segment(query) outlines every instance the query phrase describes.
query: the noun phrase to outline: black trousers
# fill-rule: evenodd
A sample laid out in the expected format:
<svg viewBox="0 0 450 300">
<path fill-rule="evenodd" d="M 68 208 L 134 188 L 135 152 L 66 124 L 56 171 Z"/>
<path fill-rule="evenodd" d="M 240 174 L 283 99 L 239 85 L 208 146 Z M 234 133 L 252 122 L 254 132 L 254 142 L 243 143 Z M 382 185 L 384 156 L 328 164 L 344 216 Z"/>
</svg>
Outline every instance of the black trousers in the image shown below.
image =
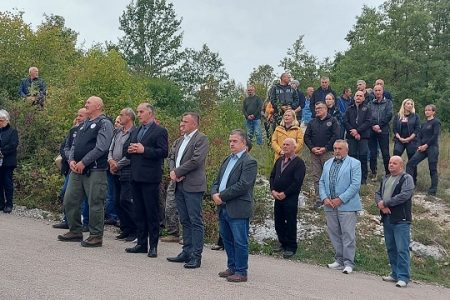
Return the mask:
<svg viewBox="0 0 450 300">
<path fill-rule="evenodd" d="M 3 166 L 1 167 L 0 168 L 0 209 L 2 209 L 6 206 L 7 207 L 13 207 L 13 194 L 14 190 L 13 179 L 13 175 L 14 167 L 7 167 Z"/>
<path fill-rule="evenodd" d="M 287 198 L 282 201 L 275 200 L 274 209 L 274 215 L 275 229 L 280 243 L 283 249 L 287 251 L 292 251 L 295 253 L 297 249 L 297 220 L 298 200 L 298 196 L 294 196 Z"/>
<path fill-rule="evenodd" d="M 408 159 L 408 161 L 412 158 L 416 151 L 418 144 L 413 141 L 409 143 L 402 143 L 397 140 L 395 140 L 394 144 L 394 148 L 393 155 L 402 156 L 402 155 L 406 149 L 406 151 Z M 409 175 L 412 175 L 414 179 L 415 178 L 417 177 L 417 167 L 411 169 L 412 174 Z"/>
<path fill-rule="evenodd" d="M 135 221 L 137 228 L 137 236 L 138 240 L 137 244 L 147 248 L 148 244 L 152 248 L 157 247 L 159 236 L 159 188 L 160 184 L 158 183 L 137 182 L 133 181 L 132 186 L 135 214 Z"/>
<path fill-rule="evenodd" d="M 389 133 L 376 133 L 372 130 L 369 141 L 370 161 L 370 168 L 372 173 L 377 173 L 377 150 L 379 145 L 382 154 L 383 162 L 386 174 L 389 174 L 388 166 L 390 157 L 389 152 Z"/>
<path fill-rule="evenodd" d="M 361 164 L 361 169 L 362 175 L 361 180 L 362 182 L 366 182 L 368 174 L 368 166 L 367 162 L 368 148 L 368 139 L 365 139 L 357 140 L 353 138 L 348 138 L 349 150 L 349 155 L 359 160 Z"/>
<path fill-rule="evenodd" d="M 114 205 L 118 216 L 120 220 L 120 227 L 124 234 L 136 234 L 136 229 L 134 207 L 132 193 L 131 185 L 131 181 L 120 181 L 118 175 L 113 175 L 113 182 L 115 186 L 115 194 L 114 198 L 115 202 Z"/>
<path fill-rule="evenodd" d="M 439 153 L 439 149 L 437 145 L 429 147 L 425 152 L 420 152 L 416 151 L 412 158 L 408 162 L 406 166 L 406 172 L 412 176 L 414 180 L 415 185 L 417 181 L 417 171 L 415 174 L 414 171 L 420 162 L 426 158 L 428 158 L 428 163 L 431 180 L 431 185 L 429 189 L 429 193 L 436 193 L 438 184 L 438 173 L 437 168 Z"/>
</svg>

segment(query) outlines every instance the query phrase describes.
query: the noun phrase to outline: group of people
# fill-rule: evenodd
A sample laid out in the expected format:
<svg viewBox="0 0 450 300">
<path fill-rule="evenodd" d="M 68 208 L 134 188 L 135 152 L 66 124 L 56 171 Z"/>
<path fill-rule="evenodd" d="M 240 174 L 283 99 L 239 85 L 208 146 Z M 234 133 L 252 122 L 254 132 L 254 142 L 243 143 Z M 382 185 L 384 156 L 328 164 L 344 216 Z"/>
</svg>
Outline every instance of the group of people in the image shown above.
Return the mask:
<svg viewBox="0 0 450 300">
<path fill-rule="evenodd" d="M 227 269 L 217 274 L 231 282 L 247 282 L 249 245 L 248 236 L 253 204 L 253 189 L 257 173 L 257 162 L 249 153 L 252 138 L 256 135 L 256 144 L 262 145 L 261 118 L 266 117 L 265 125 L 274 153 L 274 163 L 270 178 L 270 189 L 274 202 L 274 218 L 279 244 L 273 251 L 280 251 L 285 259 L 291 258 L 297 251 L 297 220 L 298 198 L 308 168 L 299 155 L 305 143 L 310 152 L 312 177 L 314 181 L 316 208 L 324 207 L 328 234 L 335 251 L 335 261 L 327 266 L 349 275 L 354 267 L 357 212 L 362 209 L 359 192 L 361 184 L 367 183 L 369 161 L 372 178 L 376 178 L 378 149 L 382 153 L 385 175 L 375 196 L 375 202 L 380 211 L 385 232 L 385 240 L 392 272 L 382 280 L 395 282 L 398 287 L 405 287 L 410 280 L 409 249 L 411 214 L 411 200 L 417 178 L 417 164 L 428 157 L 431 180 L 429 194 L 436 195 L 438 181 L 437 168 L 440 124 L 436 116 L 436 107 L 431 104 L 425 107 L 426 121 L 421 125 L 412 99 L 404 99 L 397 117 L 393 115 L 392 95 L 384 89 L 384 82 L 378 79 L 371 93 L 363 80 L 358 80 L 355 95 L 351 98 L 351 88 L 345 88 L 339 99 L 329 85 L 329 78 L 323 77 L 319 88 L 307 87 L 305 96 L 299 89 L 299 82 L 292 79 L 289 73 L 283 73 L 279 82 L 269 89 L 267 106 L 255 93 L 255 87 L 249 84 L 243 106 L 247 132 L 238 128 L 229 134 L 230 155 L 224 159 L 210 191 L 212 200 L 218 207 L 220 237 L 227 255 Z M 168 228 L 170 241 L 179 241 L 178 221 L 182 228 L 182 248 L 178 255 L 166 258 L 170 262 L 183 264 L 184 268 L 195 269 L 201 266 L 204 237 L 202 209 L 204 195 L 207 191 L 205 163 L 209 147 L 208 137 L 200 131 L 200 115 L 194 112 L 184 112 L 179 125 L 181 136 L 169 147 L 167 130 L 157 122 L 154 107 L 148 103 L 140 103 L 135 112 L 131 107 L 122 109 L 114 124 L 104 113 L 104 104 L 101 98 L 92 95 L 78 112 L 75 122 L 61 146 L 62 168 L 65 180 L 61 195 L 69 231 L 57 236 L 58 240 L 65 242 L 81 242 L 82 247 L 99 247 L 103 245 L 105 202 L 109 188 L 114 187 L 112 196 L 122 232 L 115 238 L 130 241 L 137 239 L 136 245 L 125 249 L 126 253 L 145 253 L 151 258 L 157 257 L 160 238 L 160 187 L 163 175 L 164 159 L 168 159 L 170 182 L 167 191 L 166 208 L 172 208 L 172 214 L 165 220 L 175 224 Z M 12 210 L 12 172 L 16 164 L 17 132 L 9 126 L 9 113 L 0 109 L 0 206 L 6 214 Z M 29 78 L 21 82 L 21 95 L 42 108 L 46 92 L 45 84 L 37 76 L 38 70 L 32 66 Z M 393 156 L 388 155 L 392 119 L 393 118 L 394 148 Z M 406 149 L 408 159 L 406 167 L 401 156 Z M 85 240 L 83 232 L 90 232 Z M 136 118 L 140 126 L 134 126 Z M 88 218 L 88 224 L 81 221 Z"/>
<path fill-rule="evenodd" d="M 322 76 L 320 87 L 315 90 L 311 87 L 306 88 L 306 97 L 299 89 L 299 83 L 286 72 L 281 75 L 280 80 L 269 89 L 267 106 L 254 94 L 255 86 L 248 86 L 248 96 L 244 101 L 244 114 L 250 139 L 257 132 L 258 116 L 266 115 L 266 126 L 274 154 L 275 163 L 270 178 L 272 196 L 275 202 L 274 207 L 275 226 L 279 242 L 274 251 L 282 251 L 285 258 L 293 256 L 297 248 L 297 200 L 305 174 L 305 164 L 298 156 L 305 143 L 310 152 L 311 170 L 316 198 L 315 208 L 324 207 L 327 223 L 327 231 L 335 251 L 335 262 L 328 264 L 329 268 L 341 270 L 347 274 L 353 272 L 355 252 L 355 230 L 358 211 L 362 209 L 359 193 L 361 185 L 367 184 L 368 170 L 373 181 L 379 181 L 377 174 L 377 158 L 379 149 L 382 155 L 385 175 L 380 181 L 380 188 L 374 198 L 380 212 L 385 231 L 385 240 L 392 273 L 382 279 L 388 281 L 395 281 L 397 286 L 404 287 L 410 281 L 409 266 L 409 249 L 411 214 L 411 199 L 417 179 L 417 165 L 427 157 L 432 186 L 428 190 L 429 195 L 436 196 L 438 181 L 437 166 L 439 150 L 440 123 L 436 116 L 436 107 L 432 103 L 425 107 L 425 122 L 421 124 L 412 99 L 405 99 L 402 103 L 398 114 L 394 117 L 392 95 L 384 89 L 384 80 L 378 79 L 370 91 L 364 80 L 358 80 L 353 98 L 349 87 L 345 87 L 339 99 L 329 85 L 329 78 Z M 391 126 L 394 136 L 394 149 L 392 158 L 389 153 Z M 406 166 L 401 156 L 406 149 L 408 159 Z M 300 119 L 306 129 L 303 135 Z M 260 136 L 256 143 L 262 144 Z M 263 113 L 256 113 L 259 108 Z"/>
<path fill-rule="evenodd" d="M 65 242 L 81 242 L 82 247 L 99 247 L 103 245 L 104 211 L 107 189 L 107 172 L 112 173 L 115 190 L 115 205 L 120 221 L 121 232 L 116 239 L 137 238 L 137 245 L 124 249 L 128 253 L 146 253 L 149 257 L 156 258 L 160 233 L 160 223 L 159 202 L 164 159 L 168 157 L 171 183 L 176 207 L 182 229 L 183 247 L 178 255 L 166 258 L 169 262 L 182 263 L 186 269 L 200 268 L 204 241 L 204 227 L 202 215 L 202 204 L 206 186 L 205 162 L 209 145 L 207 136 L 199 131 L 200 117 L 196 112 L 187 112 L 181 117 L 180 128 L 181 135 L 169 150 L 167 130 L 156 122 L 154 107 L 147 103 L 141 103 L 137 108 L 136 113 L 130 108 L 123 108 L 118 119 L 120 127 L 115 130 L 111 120 L 106 117 L 103 112 L 104 103 L 100 97 L 92 96 L 85 102 L 85 107 L 79 110 L 76 125 L 70 130 L 64 144 L 63 158 L 70 171 L 66 174 L 67 182 L 63 203 L 69 231 L 57 236 L 58 240 Z M 231 132 L 229 138 L 231 155 L 225 159 L 218 175 L 211 189 L 211 197 L 219 209 L 220 232 L 228 257 L 227 270 L 219 273 L 219 277 L 224 277 L 231 282 L 242 282 L 247 280 L 248 258 L 248 231 L 252 208 L 253 186 L 256 179 L 257 167 L 256 160 L 247 154 L 247 140 L 245 131 L 237 129 Z M 89 213 L 88 237 L 84 239 L 81 215 L 81 205 L 87 200 Z M 135 117 L 139 120 L 139 127 L 134 126 Z"/>
</svg>

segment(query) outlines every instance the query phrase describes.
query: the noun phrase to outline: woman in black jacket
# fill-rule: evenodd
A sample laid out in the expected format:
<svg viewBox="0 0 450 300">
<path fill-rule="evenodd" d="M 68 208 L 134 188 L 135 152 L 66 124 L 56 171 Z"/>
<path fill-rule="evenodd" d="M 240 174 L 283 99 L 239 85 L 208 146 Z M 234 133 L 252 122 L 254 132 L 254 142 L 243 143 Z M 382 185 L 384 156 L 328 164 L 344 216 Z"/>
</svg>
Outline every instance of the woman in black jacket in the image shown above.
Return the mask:
<svg viewBox="0 0 450 300">
<path fill-rule="evenodd" d="M 414 154 L 418 145 L 416 138 L 419 132 L 420 128 L 420 121 L 419 117 L 415 112 L 414 101 L 411 99 L 405 99 L 402 103 L 399 111 L 397 116 L 394 120 L 393 128 L 394 138 L 394 148 L 393 155 L 401 156 L 406 149 L 407 155 L 409 161 Z"/>
<path fill-rule="evenodd" d="M 17 158 L 18 136 L 17 130 L 11 127 L 9 123 L 10 119 L 10 115 L 7 111 L 2 109 L 0 112 L 0 180 L 0 208 L 5 213 L 11 213 L 13 206 L 13 192 L 14 188 L 13 183 L 13 173 L 14 169 L 17 165 Z"/>
<path fill-rule="evenodd" d="M 417 177 L 414 171 L 419 163 L 426 158 L 428 158 L 429 171 L 431 179 L 431 185 L 428 191 L 429 195 L 435 196 L 437 191 L 438 179 L 437 165 L 439 153 L 439 144 L 438 144 L 440 132 L 440 121 L 435 117 L 436 113 L 436 106 L 432 104 L 425 106 L 425 114 L 426 120 L 422 125 L 417 137 L 418 142 L 418 146 L 414 155 L 407 163 L 406 168 L 407 173 L 413 176 L 414 182 L 416 185 Z"/>
</svg>

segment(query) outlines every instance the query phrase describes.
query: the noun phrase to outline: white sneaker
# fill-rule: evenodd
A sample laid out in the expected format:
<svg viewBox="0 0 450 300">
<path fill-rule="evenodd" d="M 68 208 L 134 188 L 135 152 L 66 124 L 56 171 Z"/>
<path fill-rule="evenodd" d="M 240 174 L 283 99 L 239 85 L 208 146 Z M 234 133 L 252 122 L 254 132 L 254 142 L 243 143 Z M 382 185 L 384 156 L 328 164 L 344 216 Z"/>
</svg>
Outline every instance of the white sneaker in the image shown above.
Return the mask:
<svg viewBox="0 0 450 300">
<path fill-rule="evenodd" d="M 330 263 L 332 264 L 327 264 L 328 268 L 336 270 L 343 270 L 344 268 L 344 266 L 339 263 L 335 261 L 336 262 Z"/>
<path fill-rule="evenodd" d="M 347 274 L 353 273 L 352 272 L 353 270 L 351 266 L 347 266 L 343 269 L 342 273 Z"/>
<path fill-rule="evenodd" d="M 395 279 L 390 275 L 386 276 L 383 276 L 382 279 L 383 281 L 390 282 L 397 282 L 397 280 Z"/>
<path fill-rule="evenodd" d="M 407 285 L 408 284 L 404 281 L 401 280 L 397 281 L 396 286 L 397 287 L 406 287 Z"/>
</svg>

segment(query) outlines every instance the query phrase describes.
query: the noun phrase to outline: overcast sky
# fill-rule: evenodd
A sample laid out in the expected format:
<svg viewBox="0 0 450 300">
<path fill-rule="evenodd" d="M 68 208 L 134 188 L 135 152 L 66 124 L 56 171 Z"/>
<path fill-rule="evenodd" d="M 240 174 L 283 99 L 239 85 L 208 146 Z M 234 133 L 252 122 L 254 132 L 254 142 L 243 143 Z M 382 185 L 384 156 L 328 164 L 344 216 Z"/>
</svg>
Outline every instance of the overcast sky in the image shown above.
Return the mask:
<svg viewBox="0 0 450 300">
<path fill-rule="evenodd" d="M 285 55 L 287 50 L 300 35 L 304 35 L 304 43 L 308 51 L 320 59 L 327 57 L 333 57 L 336 52 L 345 50 L 348 46 L 345 37 L 352 28 L 364 4 L 376 8 L 385 1 L 379 0 L 297 0 L 285 1 L 271 0 L 168 0 L 173 3 L 177 16 L 184 17 L 181 26 L 184 33 L 183 46 L 199 50 L 204 42 L 213 51 L 219 53 L 231 78 L 243 83 L 247 81 L 250 73 L 257 65 L 270 64 L 280 73 L 279 62 Z M 24 20 L 34 28 L 44 20 L 43 13 L 63 16 L 66 21 L 66 26 L 78 32 L 79 45 L 89 48 L 92 44 L 107 41 L 117 42 L 122 33 L 119 29 L 119 18 L 130 0 L 0 0 L 0 11 L 12 11 L 16 9 L 24 12 Z"/>
</svg>

